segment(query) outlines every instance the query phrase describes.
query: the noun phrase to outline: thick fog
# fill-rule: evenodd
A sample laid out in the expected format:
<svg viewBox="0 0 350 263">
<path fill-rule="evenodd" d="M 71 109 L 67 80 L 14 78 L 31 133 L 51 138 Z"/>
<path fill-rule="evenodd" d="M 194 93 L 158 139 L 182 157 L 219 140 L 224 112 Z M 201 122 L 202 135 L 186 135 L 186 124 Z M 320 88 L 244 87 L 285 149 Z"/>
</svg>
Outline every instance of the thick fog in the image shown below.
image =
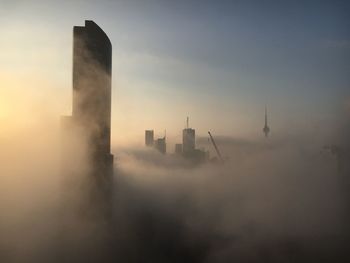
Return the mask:
<svg viewBox="0 0 350 263">
<path fill-rule="evenodd" d="M 151 148 L 114 148 L 115 158 L 112 217 L 107 219 L 88 216 L 79 204 L 86 202 L 84 192 L 89 181 L 84 178 L 84 167 L 89 167 L 84 156 L 85 143 L 79 135 L 66 153 L 79 171 L 72 180 L 62 171 L 61 138 L 59 119 L 49 115 L 26 127 L 2 134 L 0 155 L 1 193 L 0 250 L 2 262 L 73 262 L 82 261 L 161 262 L 309 262 L 313 260 L 331 262 L 336 256 L 339 260 L 345 257 L 346 237 L 345 207 L 347 203 L 342 193 L 343 189 L 339 182 L 336 157 L 329 151 L 324 149 L 321 141 L 314 138 L 293 137 L 250 140 L 227 137 L 216 137 L 217 143 L 226 160 L 223 164 L 208 162 L 194 167 L 180 157 L 171 154 L 163 155 Z M 197 145 L 208 148 L 215 157 L 215 153 L 207 138 L 198 138 Z M 69 188 L 71 183 L 75 184 L 73 193 Z"/>
<path fill-rule="evenodd" d="M 349 170 L 343 165 L 349 160 L 346 124 L 334 128 L 333 136 L 325 137 L 315 133 L 297 135 L 281 134 L 265 138 L 258 126 L 256 139 L 215 136 L 216 142 L 224 157 L 224 163 L 212 161 L 195 165 L 180 156 L 172 154 L 163 155 L 152 148 L 129 146 L 120 147 L 111 145 L 115 157 L 111 199 L 109 216 L 101 215 L 100 203 L 93 199 L 99 196 L 90 193 L 98 187 L 90 172 L 92 168 L 89 153 L 91 130 L 64 124 L 60 119 L 60 113 L 46 100 L 39 99 L 28 91 L 24 99 L 8 117 L 0 134 L 0 262 L 241 262 L 346 262 L 348 234 L 348 188 L 344 181 Z M 207 137 L 197 137 L 197 147 L 209 149 L 212 159 L 216 154 Z M 16 101 L 16 94 L 7 95 L 9 101 Z"/>
<path fill-rule="evenodd" d="M 118 163 L 119 174 L 117 188 L 121 197 L 117 199 L 117 204 L 122 204 L 127 213 L 117 213 L 127 224 L 131 232 L 141 233 L 142 241 L 147 240 L 155 243 L 154 247 L 144 246 L 147 251 L 152 250 L 157 255 L 159 262 L 170 260 L 166 256 L 175 257 L 173 263 L 187 258 L 186 253 L 190 253 L 192 257 L 188 262 L 231 262 L 235 260 L 246 262 L 289 262 L 296 258 L 298 262 L 302 261 L 331 259 L 343 252 L 341 239 L 344 229 L 344 201 L 341 196 L 336 173 L 336 161 L 329 154 L 318 149 L 316 145 L 304 145 L 304 141 L 273 141 L 245 141 L 223 138 L 216 141 L 223 146 L 221 150 L 231 158 L 223 164 L 208 163 L 194 168 L 189 168 L 174 156 L 163 156 L 155 152 L 142 150 L 133 150 L 120 155 Z M 138 234 L 134 238 L 144 248 Z M 146 217 L 146 222 L 138 217 Z M 156 246 L 164 247 L 164 252 Z M 132 186 L 132 193 L 127 189 Z M 144 225 L 146 230 L 139 227 Z"/>
</svg>

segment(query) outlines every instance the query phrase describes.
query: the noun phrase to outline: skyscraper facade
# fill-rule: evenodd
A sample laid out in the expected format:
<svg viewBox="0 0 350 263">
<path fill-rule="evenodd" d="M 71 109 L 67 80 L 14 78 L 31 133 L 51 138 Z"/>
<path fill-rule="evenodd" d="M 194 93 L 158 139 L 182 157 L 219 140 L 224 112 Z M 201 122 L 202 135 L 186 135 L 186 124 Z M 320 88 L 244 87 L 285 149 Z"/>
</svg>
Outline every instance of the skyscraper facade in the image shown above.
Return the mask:
<svg viewBox="0 0 350 263">
<path fill-rule="evenodd" d="M 166 154 L 166 137 L 162 137 L 164 138 L 159 138 L 156 140 L 155 141 L 155 145 L 154 145 L 157 150 L 163 154 Z"/>
<path fill-rule="evenodd" d="M 148 146 L 153 146 L 154 144 L 154 131 L 152 130 L 146 130 L 145 133 L 145 145 Z"/>
<path fill-rule="evenodd" d="M 112 59 L 112 46 L 110 41 L 105 33 L 95 22 L 86 20 L 84 26 L 74 26 L 73 31 L 73 108 L 72 117 L 75 124 L 82 128 L 87 138 L 87 147 L 89 160 L 91 164 L 92 175 L 101 176 L 106 176 L 112 172 L 113 166 L 113 156 L 110 152 L 110 139 L 111 107 L 111 81 Z"/>
<path fill-rule="evenodd" d="M 85 212 L 87 217 L 97 217 L 110 218 L 112 212 L 113 166 L 113 156 L 110 151 L 111 121 L 111 81 L 112 59 L 112 48 L 110 40 L 101 28 L 92 21 L 85 21 L 85 26 L 74 26 L 73 31 L 73 95 L 72 116 L 62 117 L 63 135 L 63 171 L 66 175 L 65 180 L 67 195 L 71 207 Z M 73 198 L 79 193 L 83 198 L 77 200 Z"/>
<path fill-rule="evenodd" d="M 195 149 L 195 129 L 190 128 L 187 128 L 183 129 L 183 153 L 186 154 L 192 153 Z"/>
<path fill-rule="evenodd" d="M 69 256 L 71 262 L 85 262 L 87 257 L 93 262 L 106 262 L 101 257 L 104 253 L 96 254 L 94 250 L 99 244 L 99 238 L 90 239 L 89 248 L 95 248 L 80 253 L 75 244 L 87 239 L 85 231 L 72 231 L 71 223 L 83 219 L 81 224 L 93 225 L 99 222 L 102 228 L 108 227 L 112 221 L 113 213 L 113 156 L 110 151 L 111 121 L 111 85 L 112 51 L 111 43 L 107 36 L 99 26 L 92 21 L 85 21 L 85 26 L 74 26 L 73 31 L 73 90 L 72 115 L 62 117 L 62 181 L 64 192 L 62 199 L 63 204 L 62 230 L 65 244 L 71 242 L 70 245 L 64 246 L 64 254 Z M 88 257 L 98 255 L 98 259 Z M 103 235 L 103 240 L 107 239 L 107 235 Z M 100 232 L 108 232 L 104 230 Z"/>
</svg>

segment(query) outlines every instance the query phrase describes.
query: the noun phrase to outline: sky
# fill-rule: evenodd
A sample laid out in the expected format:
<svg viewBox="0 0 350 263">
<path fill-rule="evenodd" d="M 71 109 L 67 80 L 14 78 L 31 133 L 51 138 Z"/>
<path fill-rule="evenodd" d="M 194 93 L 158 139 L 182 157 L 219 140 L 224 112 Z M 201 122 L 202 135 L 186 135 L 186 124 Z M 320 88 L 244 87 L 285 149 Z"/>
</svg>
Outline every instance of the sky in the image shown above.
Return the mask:
<svg viewBox="0 0 350 263">
<path fill-rule="evenodd" d="M 350 111 L 349 73 L 350 69 L 350 4 L 345 1 L 255 1 L 170 1 L 166 0 L 128 1 L 14 1 L 0 0 L 0 119 L 3 123 L 15 114 L 23 116 L 18 125 L 27 126 L 38 115 L 52 114 L 58 116 L 71 114 L 72 76 L 72 28 L 76 25 L 84 25 L 84 20 L 93 20 L 108 34 L 113 46 L 112 101 L 112 140 L 114 144 L 143 143 L 145 129 L 155 129 L 155 136 L 163 136 L 165 129 L 168 138 L 173 143 L 181 141 L 181 131 L 185 125 L 186 117 L 190 116 L 190 126 L 196 129 L 196 134 L 206 136 L 208 129 L 215 135 L 238 137 L 261 138 L 264 119 L 264 106 L 268 107 L 271 135 L 286 136 L 299 133 L 328 134 L 342 118 L 348 118 Z"/>
</svg>

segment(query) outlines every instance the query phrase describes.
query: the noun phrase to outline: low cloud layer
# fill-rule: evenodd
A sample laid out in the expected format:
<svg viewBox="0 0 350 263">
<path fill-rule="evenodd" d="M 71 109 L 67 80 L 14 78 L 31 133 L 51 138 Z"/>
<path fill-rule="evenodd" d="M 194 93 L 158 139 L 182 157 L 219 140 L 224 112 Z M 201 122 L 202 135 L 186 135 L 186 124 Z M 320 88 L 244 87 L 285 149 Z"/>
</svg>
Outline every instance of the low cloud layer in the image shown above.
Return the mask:
<svg viewBox="0 0 350 263">
<path fill-rule="evenodd" d="M 345 258 L 347 225 L 345 209 L 348 203 L 338 179 L 336 158 L 329 152 L 322 150 L 323 145 L 311 138 L 277 140 L 273 139 L 252 141 L 221 137 L 216 138 L 218 146 L 227 160 L 224 164 L 208 163 L 192 167 L 185 159 L 171 155 L 163 155 L 152 149 L 140 148 L 115 149 L 115 163 L 112 219 L 93 217 L 79 205 L 84 197 L 84 178 L 76 178 L 75 192 L 69 194 L 60 162 L 60 134 L 55 126 L 50 126 L 52 131 L 48 134 L 41 124 L 2 141 L 7 144 L 1 150 L 1 189 L 0 254 L 3 262 L 85 262 L 89 260 L 96 262 L 120 261 L 126 262 L 309 262 L 313 260 L 331 262 L 335 258 Z M 76 144 L 73 159 L 76 164 L 85 165 L 82 158 L 83 144 Z M 205 147 L 214 153 L 207 139 L 198 139 L 198 147 Z"/>
<path fill-rule="evenodd" d="M 138 227 L 142 225 L 147 229 L 149 236 L 135 238 L 140 247 L 147 246 L 148 241 L 170 246 L 169 253 L 177 254 L 173 262 L 178 262 L 184 258 L 180 253 L 194 252 L 193 258 L 188 262 L 231 262 L 235 260 L 246 262 L 289 262 L 294 256 L 299 261 L 312 258 L 324 259 L 324 254 L 338 255 L 341 250 L 341 242 L 333 238 L 342 235 L 344 226 L 343 209 L 344 201 L 339 193 L 336 171 L 336 162 L 329 155 L 292 142 L 257 142 L 239 141 L 227 138 L 218 140 L 222 145 L 226 145 L 226 153 L 230 153 L 231 158 L 223 165 L 209 163 L 195 168 L 182 168 L 180 161 L 174 157 L 161 155 L 156 152 L 141 150 L 136 150 L 119 155 L 117 187 L 122 198 L 117 201 L 117 205 L 124 205 L 124 209 L 132 214 L 127 221 L 131 232 L 139 231 Z M 163 253 L 154 247 L 153 253 L 161 258 L 159 262 L 170 261 Z M 150 217 L 149 227 L 140 217 Z M 329 248 L 327 252 L 322 251 L 325 246 Z M 126 220 L 124 212 L 122 218 Z"/>
</svg>

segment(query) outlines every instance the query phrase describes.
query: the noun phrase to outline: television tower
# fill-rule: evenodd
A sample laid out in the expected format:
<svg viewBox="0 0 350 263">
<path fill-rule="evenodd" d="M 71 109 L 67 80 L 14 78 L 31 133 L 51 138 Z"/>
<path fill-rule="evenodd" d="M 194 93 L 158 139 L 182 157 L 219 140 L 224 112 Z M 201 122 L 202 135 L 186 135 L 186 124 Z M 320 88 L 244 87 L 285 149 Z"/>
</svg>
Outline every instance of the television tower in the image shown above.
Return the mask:
<svg viewBox="0 0 350 263">
<path fill-rule="evenodd" d="M 270 129 L 267 123 L 267 108 L 265 105 L 265 124 L 263 130 L 264 133 L 266 138 L 267 138 L 270 131 Z"/>
</svg>

